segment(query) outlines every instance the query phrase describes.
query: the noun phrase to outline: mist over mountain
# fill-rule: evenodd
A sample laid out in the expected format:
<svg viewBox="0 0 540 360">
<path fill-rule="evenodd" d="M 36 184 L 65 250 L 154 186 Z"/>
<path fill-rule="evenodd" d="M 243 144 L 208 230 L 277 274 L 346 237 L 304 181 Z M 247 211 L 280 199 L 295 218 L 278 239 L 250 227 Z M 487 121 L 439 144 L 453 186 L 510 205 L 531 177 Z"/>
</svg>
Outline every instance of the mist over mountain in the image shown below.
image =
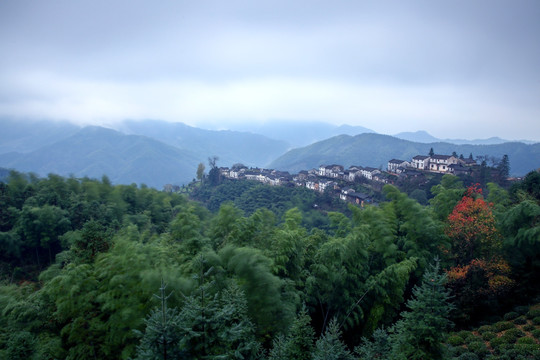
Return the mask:
<svg viewBox="0 0 540 360">
<path fill-rule="evenodd" d="M 346 166 L 354 165 L 367 166 L 385 169 L 389 160 L 395 159 L 409 160 L 416 155 L 427 155 L 432 147 L 437 154 L 451 154 L 455 151 L 458 155 L 462 154 L 466 157 L 472 153 L 474 157 L 487 155 L 491 157 L 500 158 L 505 154 L 509 156 L 510 164 L 510 173 L 514 175 L 522 175 L 540 167 L 540 143 L 530 145 L 516 142 L 493 145 L 459 145 L 441 142 L 427 144 L 409 141 L 386 135 L 374 134 L 361 134 L 355 136 L 341 135 L 301 148 L 291 150 L 270 164 L 271 168 L 296 172 L 303 169 L 310 169 L 323 164 L 340 164 Z"/>
<path fill-rule="evenodd" d="M 32 151 L 44 146 L 49 145 L 66 138 L 74 134 L 82 128 L 67 121 L 48 121 L 24 119 L 25 120 L 8 118 L 4 117 L 0 119 L 0 154 L 13 151 L 23 153 Z"/>
<path fill-rule="evenodd" d="M 190 182 L 195 176 L 197 165 L 202 162 L 206 164 L 208 157 L 215 155 L 219 157 L 218 166 L 230 166 L 235 163 L 242 163 L 248 166 L 264 166 L 287 150 L 288 146 L 286 142 L 267 138 L 263 136 L 251 133 L 230 131 L 214 131 L 195 128 L 181 123 L 170 123 L 162 121 L 125 121 L 116 125 L 117 130 L 94 126 L 82 128 L 67 122 L 35 121 L 21 121 L 4 119 L 1 139 L 0 166 L 27 172 L 34 172 L 42 176 L 52 172 L 66 176 L 72 174 L 77 177 L 100 177 L 105 174 L 115 183 L 142 183 L 160 189 L 165 183 L 182 184 Z"/>
<path fill-rule="evenodd" d="M 231 124 L 226 126 L 231 130 L 246 131 L 262 135 L 272 139 L 286 141 L 292 148 L 304 146 L 335 136 L 342 135 L 356 135 L 364 133 L 374 133 L 373 130 L 361 126 L 341 125 L 339 126 L 324 122 L 318 121 L 296 121 L 276 120 L 262 123 L 255 123 L 257 122 L 238 124 Z M 205 125 L 211 128 L 213 125 Z"/>
<path fill-rule="evenodd" d="M 0 119 L 3 130 L 0 134 L 0 167 L 35 173 L 43 176 L 52 173 L 68 176 L 72 174 L 77 177 L 100 177 L 105 174 L 115 183 L 143 183 L 160 189 L 164 184 L 185 184 L 194 179 L 198 163 L 207 163 L 208 156 L 219 156 L 217 166 L 228 166 L 239 163 L 254 167 L 267 167 L 296 172 L 326 164 L 359 165 L 385 168 L 389 159 L 396 158 L 407 160 L 418 154 L 427 154 L 432 146 L 438 154 L 451 154 L 454 150 L 459 154 L 500 158 L 505 154 L 509 155 L 512 175 L 521 175 L 540 166 L 540 144 L 529 145 L 515 142 L 492 145 L 458 145 L 445 142 L 427 142 L 435 138 L 426 132 L 402 133 L 401 136 L 416 137 L 418 141 L 409 141 L 386 135 L 375 134 L 366 128 L 346 125 L 338 126 L 320 122 L 284 122 L 244 125 L 244 131 L 222 130 L 207 130 L 182 124 L 155 120 L 127 120 L 115 125 L 116 130 L 93 126 L 82 128 L 68 122 L 36 121 L 24 121 Z M 308 146 L 291 149 L 290 143 L 307 144 L 318 138 L 325 138 Z M 335 132 L 341 135 L 326 138 Z M 350 136 L 358 132 L 362 134 Z"/>
<path fill-rule="evenodd" d="M 189 126 L 183 123 L 176 123 L 154 120 L 126 120 L 116 126 L 118 130 L 126 134 L 142 135 L 150 137 L 181 149 L 188 150 L 198 156 L 204 163 L 209 156 L 219 156 L 219 165 L 230 166 L 235 163 L 242 163 L 248 166 L 262 166 L 266 165 L 287 151 L 291 147 L 284 141 L 276 140 L 257 134 L 245 132 L 225 130 L 207 130 Z"/>
</svg>

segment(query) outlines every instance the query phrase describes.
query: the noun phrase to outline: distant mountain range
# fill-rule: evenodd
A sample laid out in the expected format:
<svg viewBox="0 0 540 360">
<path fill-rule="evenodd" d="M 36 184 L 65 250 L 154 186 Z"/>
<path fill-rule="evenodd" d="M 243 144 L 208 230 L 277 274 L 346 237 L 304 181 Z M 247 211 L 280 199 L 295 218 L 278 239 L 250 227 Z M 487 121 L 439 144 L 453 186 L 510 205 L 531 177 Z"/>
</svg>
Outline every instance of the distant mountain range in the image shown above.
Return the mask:
<svg viewBox="0 0 540 360">
<path fill-rule="evenodd" d="M 315 168 L 322 164 L 338 164 L 346 166 L 355 165 L 367 166 L 386 169 L 389 160 L 394 159 L 411 160 L 414 155 L 427 155 L 432 147 L 437 154 L 450 154 L 454 151 L 467 157 L 472 153 L 475 156 L 487 156 L 501 158 L 505 154 L 509 156 L 511 175 L 523 175 L 532 170 L 540 168 L 540 143 L 530 145 L 516 142 L 493 145 L 459 145 L 441 142 L 427 144 L 409 141 L 386 135 L 372 134 L 361 134 L 355 136 L 341 135 L 301 148 L 291 150 L 271 163 L 268 167 L 283 170 L 295 172 L 300 170 Z"/>
<path fill-rule="evenodd" d="M 115 183 L 141 183 L 161 189 L 165 183 L 186 184 L 195 177 L 197 165 L 202 162 L 206 164 L 209 156 L 219 156 L 218 166 L 230 166 L 235 163 L 242 163 L 249 166 L 263 166 L 285 152 L 289 148 L 286 142 L 267 138 L 263 136 L 244 132 L 203 130 L 178 123 L 169 123 L 162 121 L 126 121 L 118 125 L 120 131 L 93 126 L 82 128 L 69 123 L 29 122 L 0 119 L 0 127 L 4 130 L 0 137 L 2 148 L 0 155 L 0 166 L 27 172 L 34 172 L 42 176 L 52 172 L 66 176 L 72 174 L 78 177 L 86 176 L 100 178 L 104 173 Z"/>
<path fill-rule="evenodd" d="M 507 140 L 497 137 L 493 137 L 485 139 L 476 139 L 472 140 L 458 139 L 440 139 L 433 136 L 425 131 L 418 131 L 414 132 L 402 132 L 393 136 L 405 140 L 422 143 L 429 143 L 442 142 L 460 145 L 492 145 L 501 144 L 509 142 L 516 142 L 514 141 Z M 534 144 L 535 141 L 523 140 L 518 141 L 527 144 Z"/>
<path fill-rule="evenodd" d="M 163 121 L 149 120 L 142 121 L 126 120 L 118 125 L 116 129 L 126 134 L 143 135 L 176 147 L 187 150 L 199 156 L 204 163 L 208 157 L 215 155 L 219 156 L 219 164 L 229 166 L 235 163 L 241 163 L 248 166 L 264 166 L 289 149 L 291 145 L 281 140 L 274 140 L 262 135 L 245 132 L 224 130 L 218 131 L 201 129 L 181 123 L 172 123 Z"/>
<path fill-rule="evenodd" d="M 86 127 L 75 134 L 55 143 L 27 153 L 9 153 L 0 155 L 0 166 L 14 168 L 20 171 L 35 172 L 40 175 L 54 173 L 66 176 L 71 174 L 77 177 L 101 178 L 105 173 L 113 183 L 120 184 L 143 183 L 149 186 L 160 188 L 166 183 L 186 183 L 195 177 L 196 169 L 200 159 L 190 152 L 173 147 L 147 137 L 132 135 L 125 135 L 113 130 L 99 127 Z"/>
<path fill-rule="evenodd" d="M 25 121 L 0 118 L 0 167 L 35 173 L 42 176 L 52 173 L 68 176 L 100 178 L 104 173 L 115 183 L 142 183 L 160 189 L 165 184 L 185 184 L 195 177 L 197 165 L 202 162 L 206 165 L 209 156 L 219 156 L 218 166 L 230 166 L 237 162 L 254 167 L 265 167 L 293 171 L 313 168 L 323 164 L 336 163 L 344 165 L 359 165 L 385 168 L 388 161 L 393 158 L 409 159 L 416 154 L 427 154 L 431 146 L 439 154 L 451 154 L 453 150 L 460 154 L 488 155 L 501 158 L 504 154 L 509 155 L 512 174 L 522 175 L 531 170 L 540 167 L 540 144 L 508 143 L 493 145 L 456 145 L 443 142 L 424 143 L 435 138 L 426 133 L 407 133 L 399 135 L 423 137 L 423 141 L 414 142 L 374 133 L 364 127 L 338 126 L 317 122 L 279 122 L 260 125 L 244 125 L 243 131 L 219 130 L 207 130 L 183 124 L 152 120 L 137 121 L 127 120 L 116 125 L 114 129 L 93 126 L 82 128 L 67 122 L 37 121 Z M 286 151 L 320 138 L 324 139 L 310 145 Z"/>
<path fill-rule="evenodd" d="M 340 125 L 340 126 L 318 121 L 296 121 L 275 120 L 262 123 L 253 123 L 233 124 L 227 125 L 228 128 L 238 131 L 245 131 L 266 136 L 266 137 L 287 142 L 290 146 L 290 148 L 294 148 L 304 146 L 339 135 L 356 135 L 364 133 L 374 133 L 373 130 L 360 126 Z"/>
</svg>

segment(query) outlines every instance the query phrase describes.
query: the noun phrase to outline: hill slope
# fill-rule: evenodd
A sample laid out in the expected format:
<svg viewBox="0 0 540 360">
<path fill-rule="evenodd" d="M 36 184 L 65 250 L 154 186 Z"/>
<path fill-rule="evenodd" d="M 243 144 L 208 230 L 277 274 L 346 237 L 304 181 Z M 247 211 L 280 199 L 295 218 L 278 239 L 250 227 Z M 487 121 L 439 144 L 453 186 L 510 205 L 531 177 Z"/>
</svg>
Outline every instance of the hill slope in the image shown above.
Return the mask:
<svg viewBox="0 0 540 360">
<path fill-rule="evenodd" d="M 280 157 L 270 164 L 271 168 L 296 172 L 300 170 L 313 168 L 323 164 L 330 164 L 334 163 L 346 166 L 355 165 L 368 166 L 386 169 L 387 162 L 393 158 L 409 160 L 416 155 L 423 154 L 427 155 L 432 147 L 437 154 L 450 154 L 454 151 L 467 157 L 471 153 L 475 156 L 482 156 L 486 155 L 500 158 L 507 153 L 510 159 L 511 175 L 523 175 L 532 170 L 540 167 L 540 143 L 529 145 L 521 143 L 507 143 L 495 145 L 458 145 L 440 142 L 427 144 L 408 141 L 385 135 L 373 134 L 361 134 L 353 137 L 345 135 L 334 137 L 305 147 L 292 150 Z"/>
<path fill-rule="evenodd" d="M 249 166 L 264 166 L 287 151 L 290 146 L 284 141 L 274 140 L 261 135 L 236 131 L 220 131 L 206 130 L 189 126 L 182 123 L 171 123 L 163 121 L 150 120 L 140 121 L 126 120 L 119 125 L 118 129 L 127 134 L 144 135 L 182 149 L 188 150 L 204 160 L 213 155 L 219 156 L 219 165 L 230 166 L 237 162 Z"/>
<path fill-rule="evenodd" d="M 20 171 L 35 172 L 40 175 L 54 173 L 66 176 L 72 174 L 77 177 L 85 176 L 99 178 L 106 173 L 113 183 L 143 183 L 159 189 L 166 183 L 172 183 L 179 184 L 188 182 L 195 177 L 197 164 L 207 159 L 198 157 L 187 151 L 178 149 L 147 137 L 122 134 L 116 131 L 99 127 L 86 127 L 70 137 L 26 154 L 16 153 L 11 153 L 0 155 L 0 166 L 14 168 Z"/>
</svg>

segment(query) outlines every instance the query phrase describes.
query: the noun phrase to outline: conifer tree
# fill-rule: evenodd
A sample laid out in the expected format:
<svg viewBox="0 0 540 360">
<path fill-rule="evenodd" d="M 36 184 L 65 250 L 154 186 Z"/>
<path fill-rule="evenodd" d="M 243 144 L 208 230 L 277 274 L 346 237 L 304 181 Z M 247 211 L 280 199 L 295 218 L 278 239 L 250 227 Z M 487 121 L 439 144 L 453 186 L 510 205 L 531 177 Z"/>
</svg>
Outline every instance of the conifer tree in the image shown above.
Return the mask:
<svg viewBox="0 0 540 360">
<path fill-rule="evenodd" d="M 500 162 L 497 167 L 500 173 L 500 175 L 505 181 L 507 177 L 508 179 L 510 169 L 509 156 L 505 154 L 502 158 Z"/>
<path fill-rule="evenodd" d="M 402 312 L 402 319 L 395 324 L 392 335 L 393 347 L 392 359 L 441 359 L 443 355 L 443 348 L 442 344 L 447 330 L 452 324 L 448 318 L 453 307 L 449 302 L 451 293 L 444 286 L 447 277 L 440 273 L 439 260 L 435 258 L 435 264 L 430 266 L 424 274 L 421 285 L 413 288 L 413 297 L 406 303 L 410 311 Z"/>
<path fill-rule="evenodd" d="M 392 348 L 392 344 L 390 336 L 386 330 L 382 329 L 376 329 L 373 334 L 373 340 L 371 341 L 366 338 L 362 338 L 362 344 L 355 348 L 355 353 L 359 355 L 360 360 L 370 360 L 375 359 L 382 360 L 386 360 L 390 359 Z"/>
<path fill-rule="evenodd" d="M 155 295 L 160 301 L 160 306 L 152 311 L 145 321 L 146 327 L 144 334 L 137 331 L 136 332 L 142 335 L 141 343 L 137 347 L 137 360 L 164 360 L 183 359 L 183 354 L 179 346 L 181 338 L 179 313 L 176 309 L 167 307 L 167 300 L 170 295 L 165 294 L 166 285 L 162 281 L 159 296 Z"/>
<path fill-rule="evenodd" d="M 313 329 L 310 324 L 311 319 L 304 306 L 303 308 L 293 323 L 291 329 L 288 341 L 286 346 L 288 358 L 300 360 L 304 359 L 308 360 L 313 349 L 313 346 L 315 334 Z"/>
<path fill-rule="evenodd" d="M 273 346 L 270 352 L 269 360 L 293 359 L 298 360 L 309 360 L 314 347 L 314 342 L 315 334 L 313 329 L 310 324 L 311 319 L 304 306 L 292 324 L 287 336 L 278 335 L 273 342 Z"/>
<path fill-rule="evenodd" d="M 280 334 L 280 335 L 276 336 L 273 341 L 272 344 L 268 358 L 268 360 L 289 360 L 289 358 L 287 354 L 287 348 L 286 350 L 287 341 L 286 337 Z"/>
<path fill-rule="evenodd" d="M 197 277 L 199 281 L 199 285 L 192 295 L 185 298 L 185 302 L 179 314 L 179 332 L 181 336 L 180 347 L 188 354 L 188 358 L 203 359 L 231 359 L 236 358 L 253 359 L 259 356 L 260 346 L 255 339 L 255 327 L 248 316 L 248 304 L 244 293 L 234 280 L 230 281 L 227 287 L 222 288 L 218 278 L 220 269 L 212 266 L 208 268 L 206 260 L 202 255 L 199 259 L 200 273 Z"/>
<path fill-rule="evenodd" d="M 354 360 L 355 358 L 347 348 L 347 346 L 340 340 L 341 332 L 338 324 L 336 318 L 333 318 L 330 322 L 324 334 L 317 340 L 316 347 L 313 353 L 312 360 Z"/>
</svg>

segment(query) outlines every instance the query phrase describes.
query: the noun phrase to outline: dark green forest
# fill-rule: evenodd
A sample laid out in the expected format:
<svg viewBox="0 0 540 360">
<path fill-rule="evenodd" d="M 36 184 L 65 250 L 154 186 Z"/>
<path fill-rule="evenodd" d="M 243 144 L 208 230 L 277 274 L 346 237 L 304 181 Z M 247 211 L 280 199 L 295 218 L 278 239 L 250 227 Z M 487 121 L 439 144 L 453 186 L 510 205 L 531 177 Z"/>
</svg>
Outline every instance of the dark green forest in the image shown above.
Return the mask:
<svg viewBox="0 0 540 360">
<path fill-rule="evenodd" d="M 431 190 L 428 205 L 422 205 L 390 184 L 383 188 L 384 200 L 376 206 L 356 207 L 303 189 L 265 186 L 242 181 L 217 185 L 203 184 L 190 196 L 134 185 L 113 185 L 105 175 L 101 180 L 50 175 L 45 178 L 11 171 L 0 185 L 0 359 L 452 359 L 540 359 L 540 313 L 539 300 L 540 234 L 540 173 L 532 172 L 511 186 L 463 184 L 459 178 L 447 174 Z"/>
</svg>

